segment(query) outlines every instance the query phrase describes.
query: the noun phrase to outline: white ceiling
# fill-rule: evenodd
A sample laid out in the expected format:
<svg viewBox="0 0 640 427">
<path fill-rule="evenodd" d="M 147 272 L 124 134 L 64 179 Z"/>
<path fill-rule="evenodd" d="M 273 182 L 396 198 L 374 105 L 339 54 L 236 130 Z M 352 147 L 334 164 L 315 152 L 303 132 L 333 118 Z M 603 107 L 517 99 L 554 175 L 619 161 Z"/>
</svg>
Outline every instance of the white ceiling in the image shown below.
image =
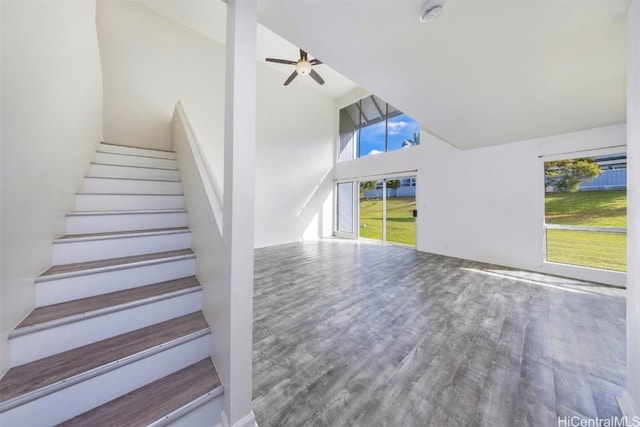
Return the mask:
<svg viewBox="0 0 640 427">
<path fill-rule="evenodd" d="M 259 5 L 259 21 L 285 38 L 315 54 L 336 70 L 415 118 L 426 129 L 459 148 L 467 149 L 625 122 L 626 94 L 626 14 L 629 0 L 448 0 L 442 15 L 436 22 L 421 24 L 418 17 L 423 0 L 260 0 Z"/>
<path fill-rule="evenodd" d="M 461 149 L 481 147 L 624 122 L 626 111 L 626 14 L 630 0 L 447 0 L 443 14 L 436 22 L 421 24 L 418 17 L 423 0 L 259 0 L 258 59 L 264 62 L 265 56 L 298 59 L 298 45 L 327 64 L 316 68 L 327 83 L 321 87 L 308 77 L 296 79 L 292 84 L 306 84 L 336 99 L 359 85 L 412 116 L 427 130 Z M 221 0 L 138 0 L 144 5 L 219 41 L 224 42 L 226 5 Z M 292 72 L 291 66 L 265 63 L 282 72 L 283 80 Z"/>
<path fill-rule="evenodd" d="M 226 4 L 219 0 L 136 0 L 141 4 L 210 38 L 224 44 L 226 33 Z M 257 60 L 281 72 L 283 83 L 294 70 L 294 66 L 266 62 L 265 57 L 271 57 L 295 60 L 299 59 L 299 48 L 258 23 L 257 34 Z M 354 89 L 357 85 L 324 64 L 313 67 L 323 77 L 325 84 L 320 86 L 308 76 L 299 76 L 291 84 L 304 84 L 332 98 L 337 98 Z M 311 58 L 315 57 L 310 54 Z"/>
</svg>

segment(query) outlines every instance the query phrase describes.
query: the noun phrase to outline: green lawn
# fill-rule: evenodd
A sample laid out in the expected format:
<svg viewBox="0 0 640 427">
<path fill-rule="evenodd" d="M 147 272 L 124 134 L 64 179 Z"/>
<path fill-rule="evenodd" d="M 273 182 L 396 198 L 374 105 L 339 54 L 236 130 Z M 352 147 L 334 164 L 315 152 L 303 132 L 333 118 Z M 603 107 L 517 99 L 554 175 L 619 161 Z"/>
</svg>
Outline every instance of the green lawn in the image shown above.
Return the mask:
<svg viewBox="0 0 640 427">
<path fill-rule="evenodd" d="M 547 193 L 545 200 L 545 219 L 547 223 L 558 224 L 616 227 L 626 228 L 626 190 L 613 190 L 611 191 L 597 191 L 566 193 Z"/>
<path fill-rule="evenodd" d="M 412 215 L 412 212 L 415 207 L 415 198 L 389 198 L 387 201 L 387 241 L 415 246 L 415 220 Z M 382 200 L 372 200 L 360 199 L 360 237 L 382 240 Z"/>
<path fill-rule="evenodd" d="M 547 231 L 547 261 L 619 271 L 626 271 L 626 234 L 552 229 Z M 567 193 L 548 193 L 545 198 L 545 218 L 547 223 L 554 224 L 626 228 L 626 191 L 617 191 L 602 191 Z"/>
<path fill-rule="evenodd" d="M 626 271 L 626 234 L 577 231 L 569 230 L 547 230 L 547 261 L 620 271 Z M 546 222 L 552 224 L 626 228 L 626 191 L 594 191 L 592 192 L 560 193 L 548 193 L 545 199 Z M 415 198 L 389 198 L 387 202 L 387 241 L 411 245 L 415 245 L 415 219 L 411 216 L 415 205 Z M 382 240 L 382 200 L 370 200 L 360 199 L 360 237 Z"/>
</svg>

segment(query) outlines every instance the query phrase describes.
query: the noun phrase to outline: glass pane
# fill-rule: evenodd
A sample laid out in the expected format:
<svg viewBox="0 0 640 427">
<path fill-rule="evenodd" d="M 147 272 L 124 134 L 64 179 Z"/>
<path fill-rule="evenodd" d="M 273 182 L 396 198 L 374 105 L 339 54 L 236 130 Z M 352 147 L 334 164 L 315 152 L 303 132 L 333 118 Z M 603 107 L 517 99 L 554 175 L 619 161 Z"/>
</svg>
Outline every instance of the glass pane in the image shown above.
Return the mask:
<svg viewBox="0 0 640 427">
<path fill-rule="evenodd" d="M 383 153 L 385 150 L 385 121 L 361 128 L 359 134 L 359 141 L 360 149 L 359 151 L 360 157 L 364 157 L 368 155 Z"/>
<path fill-rule="evenodd" d="M 388 120 L 388 136 L 387 151 L 393 151 L 417 145 L 420 143 L 420 126 L 416 121 L 406 114 L 402 114 Z"/>
<path fill-rule="evenodd" d="M 364 182 L 360 182 L 360 221 L 359 236 L 363 238 L 382 240 L 382 208 L 383 204 L 382 193 L 382 188 L 376 188 L 378 181 L 368 181 Z"/>
<path fill-rule="evenodd" d="M 386 241 L 389 242 L 415 246 L 415 238 L 416 234 L 415 221 L 413 214 L 414 209 L 416 209 L 415 196 L 415 177 L 408 177 L 399 179 L 387 180 L 386 223 Z"/>
<path fill-rule="evenodd" d="M 561 226 L 577 226 L 591 228 L 615 228 L 625 230 L 627 221 L 626 216 L 627 199 L 626 194 L 626 153 L 544 162 L 545 180 L 545 223 Z M 588 267 L 622 271 L 626 270 L 626 233 L 617 233 L 604 230 L 573 230 L 552 228 L 546 231 L 547 245 L 546 252 L 548 261 Z"/>
<path fill-rule="evenodd" d="M 626 233 L 621 233 L 549 229 L 546 234 L 547 244 L 547 261 L 617 271 L 626 271 Z"/>
<path fill-rule="evenodd" d="M 337 211 L 338 217 L 337 231 L 349 233 L 354 233 L 354 201 L 353 196 L 354 182 L 338 183 Z"/>
<path fill-rule="evenodd" d="M 351 160 L 355 157 L 355 153 L 357 137 L 357 116 L 353 117 L 353 112 L 346 108 L 340 109 L 339 126 L 340 140 L 338 161 L 342 161 Z"/>
</svg>

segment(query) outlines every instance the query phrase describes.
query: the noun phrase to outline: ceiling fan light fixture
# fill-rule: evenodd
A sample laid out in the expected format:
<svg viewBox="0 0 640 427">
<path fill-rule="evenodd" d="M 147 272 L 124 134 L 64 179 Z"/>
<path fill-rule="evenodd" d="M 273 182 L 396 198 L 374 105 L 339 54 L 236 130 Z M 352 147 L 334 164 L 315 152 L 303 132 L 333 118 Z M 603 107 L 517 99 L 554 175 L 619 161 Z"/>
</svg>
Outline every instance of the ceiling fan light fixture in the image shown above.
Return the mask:
<svg viewBox="0 0 640 427">
<path fill-rule="evenodd" d="M 422 6 L 420 15 L 419 19 L 422 23 L 426 23 L 431 22 L 435 20 L 442 14 L 444 5 L 444 0 L 427 0 Z"/>
<path fill-rule="evenodd" d="M 296 65 L 296 69 L 297 73 L 303 75 L 307 75 L 311 72 L 312 68 L 312 66 L 308 60 L 300 60 Z"/>
</svg>

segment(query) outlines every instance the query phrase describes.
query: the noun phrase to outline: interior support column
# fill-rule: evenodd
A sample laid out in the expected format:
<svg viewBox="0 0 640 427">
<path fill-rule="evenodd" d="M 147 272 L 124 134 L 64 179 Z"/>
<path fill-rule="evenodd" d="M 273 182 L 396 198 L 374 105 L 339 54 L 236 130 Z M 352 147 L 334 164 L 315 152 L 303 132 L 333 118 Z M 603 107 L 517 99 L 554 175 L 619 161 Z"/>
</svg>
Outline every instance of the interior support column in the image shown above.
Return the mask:
<svg viewBox="0 0 640 427">
<path fill-rule="evenodd" d="M 256 92 L 256 52 L 257 0 L 227 0 L 226 56 L 226 79 L 225 108 L 223 238 L 225 250 L 225 277 L 229 286 L 229 303 L 230 310 L 229 329 L 230 337 L 229 360 L 230 368 L 228 382 L 225 386 L 225 405 L 222 418 L 223 424 L 240 427 L 256 425 L 252 408 L 252 335 L 253 301 L 254 219 Z"/>
<path fill-rule="evenodd" d="M 633 0 L 629 8 L 628 21 L 627 124 L 627 204 L 627 312 L 627 389 L 619 399 L 622 412 L 629 417 L 629 423 L 633 421 L 631 417 L 640 416 L 640 262 L 640 196 L 640 0 Z"/>
</svg>

